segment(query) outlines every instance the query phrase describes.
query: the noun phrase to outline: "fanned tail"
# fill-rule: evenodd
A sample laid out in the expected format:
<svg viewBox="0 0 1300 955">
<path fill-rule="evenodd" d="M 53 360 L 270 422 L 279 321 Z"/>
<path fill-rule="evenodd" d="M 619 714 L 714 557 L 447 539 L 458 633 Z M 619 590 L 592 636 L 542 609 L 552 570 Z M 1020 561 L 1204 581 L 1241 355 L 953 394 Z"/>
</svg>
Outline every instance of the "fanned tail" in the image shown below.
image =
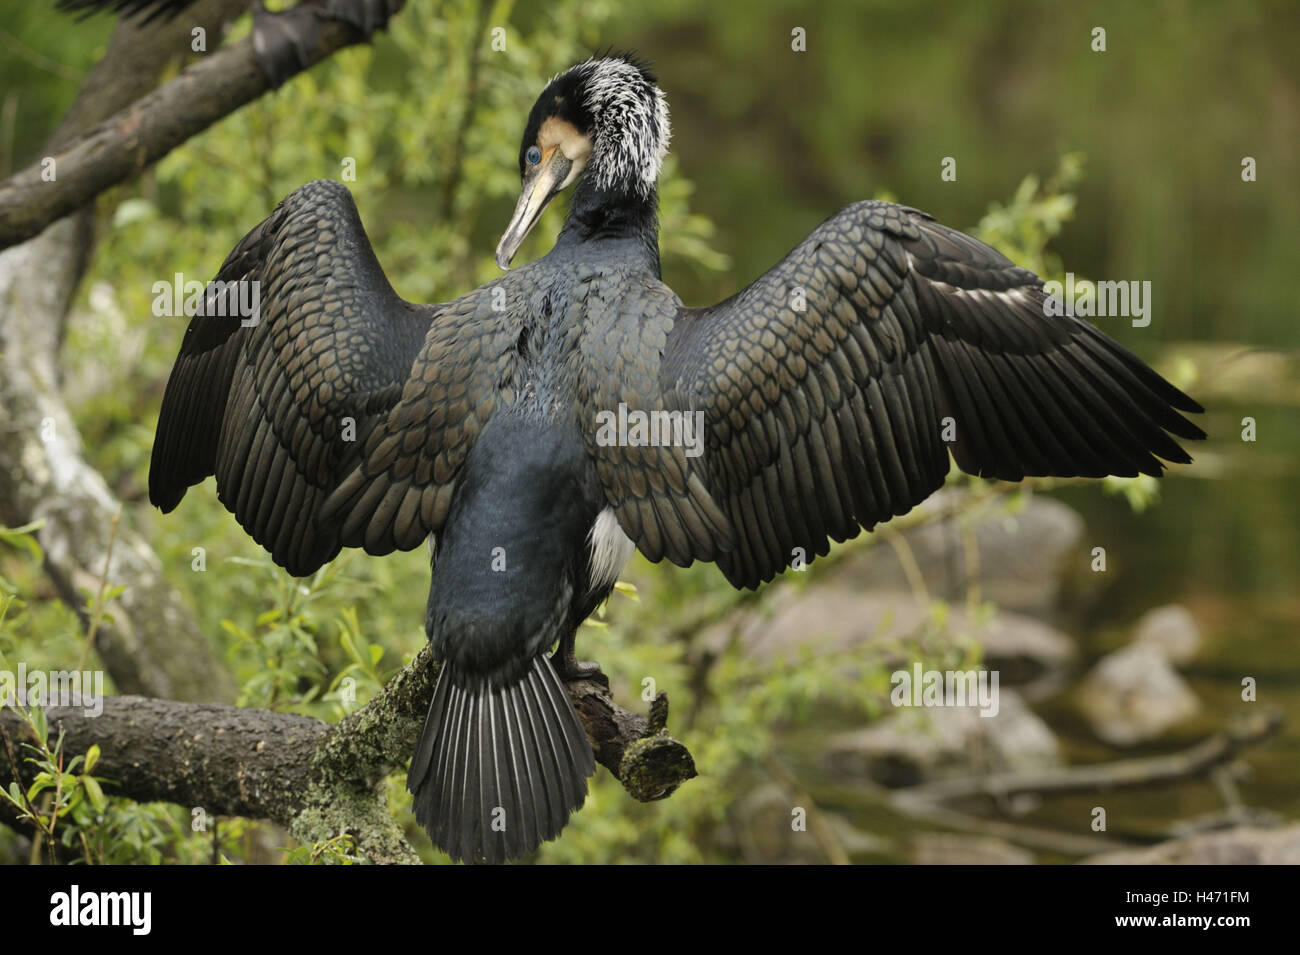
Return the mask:
<svg viewBox="0 0 1300 955">
<path fill-rule="evenodd" d="M 594 756 L 584 728 L 546 653 L 538 654 L 521 680 L 510 685 L 494 686 L 486 679 L 457 672 L 449 663 L 443 666 L 408 775 L 407 788 L 413 794 L 415 815 L 436 845 L 457 861 L 496 863 L 524 856 L 560 833 L 571 813 L 583 805 L 587 791 L 586 779 L 595 772 Z"/>
</svg>

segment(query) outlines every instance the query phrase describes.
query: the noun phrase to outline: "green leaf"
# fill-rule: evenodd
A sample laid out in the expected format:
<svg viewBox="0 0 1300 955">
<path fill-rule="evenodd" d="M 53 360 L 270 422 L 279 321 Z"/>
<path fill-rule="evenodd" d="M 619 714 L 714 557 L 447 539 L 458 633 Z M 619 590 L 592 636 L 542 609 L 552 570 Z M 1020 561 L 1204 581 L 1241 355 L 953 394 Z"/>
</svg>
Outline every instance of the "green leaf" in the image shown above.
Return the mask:
<svg viewBox="0 0 1300 955">
<path fill-rule="evenodd" d="M 15 528 L 8 528 L 0 527 L 0 540 L 26 551 L 35 562 L 41 562 L 43 558 L 43 552 L 34 535 L 35 532 L 44 526 L 44 518 Z"/>
<path fill-rule="evenodd" d="M 283 615 L 281 608 L 274 608 L 260 614 L 256 619 L 256 624 L 260 627 L 281 619 Z"/>
<path fill-rule="evenodd" d="M 28 802 L 33 802 L 36 796 L 45 790 L 53 786 L 53 775 L 47 772 L 43 772 L 38 774 L 32 784 L 29 788 L 26 795 Z"/>
<path fill-rule="evenodd" d="M 234 622 L 227 619 L 223 619 L 220 624 L 222 628 L 233 636 L 242 641 L 247 642 L 251 640 L 250 636 L 244 629 Z"/>
<path fill-rule="evenodd" d="M 91 803 L 97 812 L 103 812 L 107 805 L 107 801 L 101 788 L 98 781 L 93 777 L 88 775 L 84 775 L 79 779 Z"/>
<path fill-rule="evenodd" d="M 363 659 L 358 651 L 350 633 L 345 629 L 340 636 L 340 644 L 349 658 L 359 665 L 363 665 Z"/>
</svg>

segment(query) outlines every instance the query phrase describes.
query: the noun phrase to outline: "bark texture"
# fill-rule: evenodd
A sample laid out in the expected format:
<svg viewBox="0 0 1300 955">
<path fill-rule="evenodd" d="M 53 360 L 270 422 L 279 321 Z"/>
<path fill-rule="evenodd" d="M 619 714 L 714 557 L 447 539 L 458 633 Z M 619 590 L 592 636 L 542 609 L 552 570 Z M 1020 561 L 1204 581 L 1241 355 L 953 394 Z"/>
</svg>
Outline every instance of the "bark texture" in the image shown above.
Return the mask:
<svg viewBox="0 0 1300 955">
<path fill-rule="evenodd" d="M 49 708 L 50 744 L 63 729 L 65 755 L 79 755 L 97 743 L 102 754 L 93 774 L 109 782 L 104 792 L 141 801 L 168 801 L 209 813 L 268 819 L 286 827 L 301 843 L 312 845 L 346 832 L 355 838 L 359 854 L 372 863 L 418 862 L 386 803 L 385 777 L 408 761 L 431 699 L 438 668 L 427 647 L 369 703 L 333 726 L 309 717 L 216 704 L 186 703 L 130 696 L 108 697 L 98 718 L 74 708 Z M 637 800 L 646 801 L 667 797 L 696 772 L 687 747 L 666 733 L 667 697 L 661 693 L 652 706 L 651 719 L 626 711 L 613 700 L 603 673 L 567 685 L 600 761 Z M 0 731 L 17 751 L 29 730 L 16 712 L 0 710 Z M 7 787 L 13 775 L 7 762 L 0 760 L 0 786 Z"/>
</svg>

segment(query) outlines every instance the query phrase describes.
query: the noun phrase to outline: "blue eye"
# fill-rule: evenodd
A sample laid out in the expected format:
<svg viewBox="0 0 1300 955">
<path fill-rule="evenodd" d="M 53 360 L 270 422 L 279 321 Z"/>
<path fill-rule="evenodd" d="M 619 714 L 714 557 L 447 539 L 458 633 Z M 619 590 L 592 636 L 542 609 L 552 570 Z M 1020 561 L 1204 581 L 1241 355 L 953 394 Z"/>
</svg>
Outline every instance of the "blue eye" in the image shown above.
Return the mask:
<svg viewBox="0 0 1300 955">
<path fill-rule="evenodd" d="M 534 165 L 540 162 L 541 158 L 541 150 L 535 146 L 529 148 L 526 154 L 527 163 Z"/>
</svg>

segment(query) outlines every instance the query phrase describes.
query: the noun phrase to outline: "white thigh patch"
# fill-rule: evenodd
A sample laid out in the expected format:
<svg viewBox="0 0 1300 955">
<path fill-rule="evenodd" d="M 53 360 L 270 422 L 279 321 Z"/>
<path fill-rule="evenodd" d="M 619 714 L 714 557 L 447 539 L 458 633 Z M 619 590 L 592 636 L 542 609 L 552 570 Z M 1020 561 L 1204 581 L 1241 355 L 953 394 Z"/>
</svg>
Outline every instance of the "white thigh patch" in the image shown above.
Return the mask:
<svg viewBox="0 0 1300 955">
<path fill-rule="evenodd" d="M 623 531 L 619 525 L 613 509 L 607 506 L 597 517 L 589 534 L 590 561 L 589 590 L 594 591 L 613 585 L 635 549 L 634 543 Z"/>
</svg>

